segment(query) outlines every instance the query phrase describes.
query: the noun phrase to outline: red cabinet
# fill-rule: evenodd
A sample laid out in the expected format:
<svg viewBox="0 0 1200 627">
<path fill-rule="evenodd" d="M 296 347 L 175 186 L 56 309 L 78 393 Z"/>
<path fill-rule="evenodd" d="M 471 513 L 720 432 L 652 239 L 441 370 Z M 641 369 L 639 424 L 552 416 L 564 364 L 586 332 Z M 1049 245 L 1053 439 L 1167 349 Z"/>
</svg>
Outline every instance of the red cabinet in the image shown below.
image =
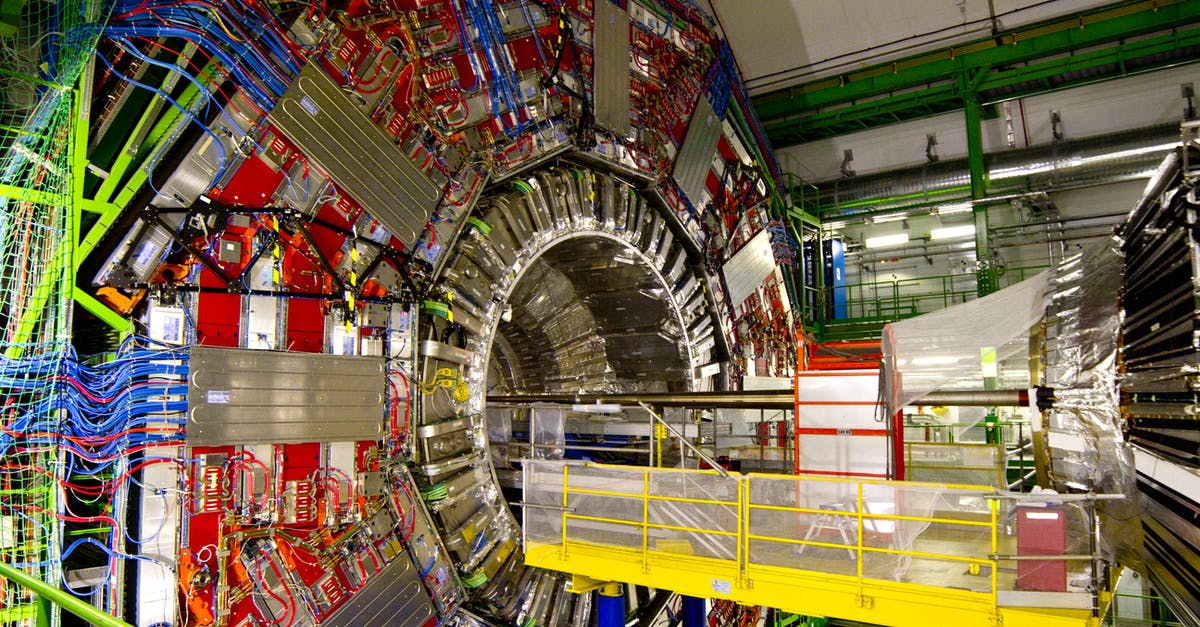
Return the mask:
<svg viewBox="0 0 1200 627">
<path fill-rule="evenodd" d="M 1017 553 L 1022 556 L 1062 555 L 1066 553 L 1067 537 L 1066 514 L 1062 507 L 1017 506 L 1016 511 Z M 1066 562 L 1059 560 L 1022 560 L 1017 562 L 1017 590 L 1029 591 L 1065 592 L 1067 576 Z"/>
</svg>

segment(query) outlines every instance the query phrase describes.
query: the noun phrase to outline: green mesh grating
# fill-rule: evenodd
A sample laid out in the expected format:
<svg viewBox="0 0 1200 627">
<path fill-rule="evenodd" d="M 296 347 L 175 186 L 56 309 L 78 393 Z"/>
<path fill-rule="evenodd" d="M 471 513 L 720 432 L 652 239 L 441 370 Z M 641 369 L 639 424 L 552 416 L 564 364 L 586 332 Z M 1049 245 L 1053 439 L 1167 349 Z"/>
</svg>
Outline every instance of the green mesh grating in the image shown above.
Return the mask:
<svg viewBox="0 0 1200 627">
<path fill-rule="evenodd" d="M 3 0 L 0 4 L 0 359 L 16 360 L 15 369 L 34 358 L 48 356 L 61 361 L 69 349 L 74 268 L 71 235 L 77 210 L 71 187 L 82 175 L 72 148 L 76 133 L 86 133 L 86 121 L 79 122 L 79 100 L 76 84 L 87 65 L 104 20 L 101 13 L 106 3 L 71 0 L 58 2 Z M 0 559 L 53 585 L 60 585 L 61 528 L 56 483 L 63 476 L 62 454 L 54 447 L 22 446 L 22 434 L 5 430 L 12 444 L 0 465 Z M 8 582 L 0 590 L 0 625 L 59 624 L 59 614 L 39 615 L 40 606 L 30 592 Z M 21 391 L 0 388 L 2 423 L 60 393 L 59 384 L 47 379 L 46 384 Z"/>
</svg>

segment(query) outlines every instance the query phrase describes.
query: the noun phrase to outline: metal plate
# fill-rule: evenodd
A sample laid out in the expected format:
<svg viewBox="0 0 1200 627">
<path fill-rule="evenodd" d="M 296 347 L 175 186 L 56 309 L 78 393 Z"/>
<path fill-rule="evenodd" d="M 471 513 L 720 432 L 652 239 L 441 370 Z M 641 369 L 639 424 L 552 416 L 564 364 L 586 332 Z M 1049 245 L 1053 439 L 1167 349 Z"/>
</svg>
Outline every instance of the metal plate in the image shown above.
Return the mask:
<svg viewBox="0 0 1200 627">
<path fill-rule="evenodd" d="M 191 446 L 376 440 L 382 436 L 384 413 L 384 362 L 381 358 L 280 352 L 195 346 L 191 350 L 188 404 L 190 416 L 186 439 Z"/>
<path fill-rule="evenodd" d="M 745 245 L 721 268 L 728 291 L 728 295 L 732 305 L 735 309 L 758 288 L 775 269 L 775 260 L 773 256 L 769 232 L 763 229 Z"/>
<path fill-rule="evenodd" d="M 354 594 L 348 602 L 323 621 L 321 625 L 345 626 L 378 625 L 409 625 L 418 626 L 435 619 L 434 609 L 419 579 L 411 561 L 404 555 L 385 566 L 382 572 L 370 578 L 365 587 Z"/>
<path fill-rule="evenodd" d="M 421 341 L 421 353 L 423 356 L 445 361 L 456 363 L 462 365 L 470 366 L 475 354 L 467 350 L 451 346 L 447 344 L 430 340 Z"/>
<path fill-rule="evenodd" d="M 705 191 L 706 181 L 723 127 L 721 122 L 703 93 L 698 97 L 696 107 L 692 116 L 684 142 L 678 154 L 673 171 L 673 177 L 680 189 L 694 206 L 698 204 Z"/>
<path fill-rule="evenodd" d="M 305 67 L 268 117 L 269 122 L 277 128 L 341 188 L 406 244 L 415 242 L 441 196 L 442 186 L 423 172 L 404 155 L 385 131 L 377 127 L 316 63 Z"/>
<path fill-rule="evenodd" d="M 596 123 L 624 137 L 631 134 L 630 105 L 630 18 L 628 13 L 610 0 L 597 0 L 595 4 L 594 33 L 595 70 L 594 83 L 594 111 Z"/>
<path fill-rule="evenodd" d="M 216 116 L 210 124 L 214 130 L 213 134 L 207 135 L 190 149 L 179 166 L 158 189 L 151 205 L 160 208 L 186 208 L 195 203 L 199 196 L 221 181 L 215 180 L 216 174 L 224 169 L 224 179 L 228 179 L 236 169 L 236 162 L 240 159 L 238 146 L 246 138 L 248 130 L 257 123 L 260 113 L 250 117 L 246 113 L 254 110 L 246 96 L 238 92 L 221 115 Z"/>
</svg>

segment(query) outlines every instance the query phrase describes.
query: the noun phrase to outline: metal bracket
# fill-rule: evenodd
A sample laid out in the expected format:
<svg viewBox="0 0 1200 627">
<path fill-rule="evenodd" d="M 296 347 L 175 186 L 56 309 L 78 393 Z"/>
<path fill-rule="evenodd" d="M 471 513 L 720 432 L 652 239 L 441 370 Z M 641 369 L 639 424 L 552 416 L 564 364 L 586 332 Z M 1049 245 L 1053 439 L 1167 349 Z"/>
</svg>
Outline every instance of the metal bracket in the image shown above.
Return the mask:
<svg viewBox="0 0 1200 627">
<path fill-rule="evenodd" d="M 565 582 L 564 588 L 569 592 L 577 594 L 585 594 L 602 588 L 612 583 L 608 581 L 593 579 L 582 575 L 572 574 L 571 579 Z"/>
</svg>

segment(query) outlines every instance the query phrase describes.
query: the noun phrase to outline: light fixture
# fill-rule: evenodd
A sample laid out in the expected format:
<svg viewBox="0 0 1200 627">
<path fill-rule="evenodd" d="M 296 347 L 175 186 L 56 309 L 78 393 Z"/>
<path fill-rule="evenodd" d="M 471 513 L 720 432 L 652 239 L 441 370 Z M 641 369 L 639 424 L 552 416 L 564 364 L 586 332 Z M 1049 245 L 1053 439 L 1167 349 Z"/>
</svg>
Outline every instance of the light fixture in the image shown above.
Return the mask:
<svg viewBox="0 0 1200 627">
<path fill-rule="evenodd" d="M 900 233 L 896 234 L 886 235 L 866 238 L 865 244 L 867 248 L 879 248 L 906 244 L 909 240 L 909 235 L 906 233 Z"/>
<path fill-rule="evenodd" d="M 572 404 L 571 410 L 575 412 L 598 414 L 608 414 L 619 413 L 622 407 L 618 404 L 612 404 L 596 402 L 595 404 Z"/>
<path fill-rule="evenodd" d="M 965 202 L 937 206 L 936 211 L 937 215 L 947 215 L 968 212 L 973 209 L 973 204 L 970 202 Z"/>
<path fill-rule="evenodd" d="M 874 224 L 878 224 L 903 220 L 907 217 L 906 213 L 901 212 L 899 213 L 895 213 L 870 216 L 869 221 Z"/>
<path fill-rule="evenodd" d="M 912 364 L 915 366 L 924 366 L 947 365 L 957 364 L 960 360 L 960 358 L 956 356 L 923 356 L 921 357 L 917 357 L 912 360 Z"/>
<path fill-rule="evenodd" d="M 976 229 L 974 225 L 963 225 L 959 226 L 955 226 L 938 228 L 931 231 L 930 236 L 932 240 L 937 240 L 952 239 L 964 237 L 974 236 Z"/>
</svg>

